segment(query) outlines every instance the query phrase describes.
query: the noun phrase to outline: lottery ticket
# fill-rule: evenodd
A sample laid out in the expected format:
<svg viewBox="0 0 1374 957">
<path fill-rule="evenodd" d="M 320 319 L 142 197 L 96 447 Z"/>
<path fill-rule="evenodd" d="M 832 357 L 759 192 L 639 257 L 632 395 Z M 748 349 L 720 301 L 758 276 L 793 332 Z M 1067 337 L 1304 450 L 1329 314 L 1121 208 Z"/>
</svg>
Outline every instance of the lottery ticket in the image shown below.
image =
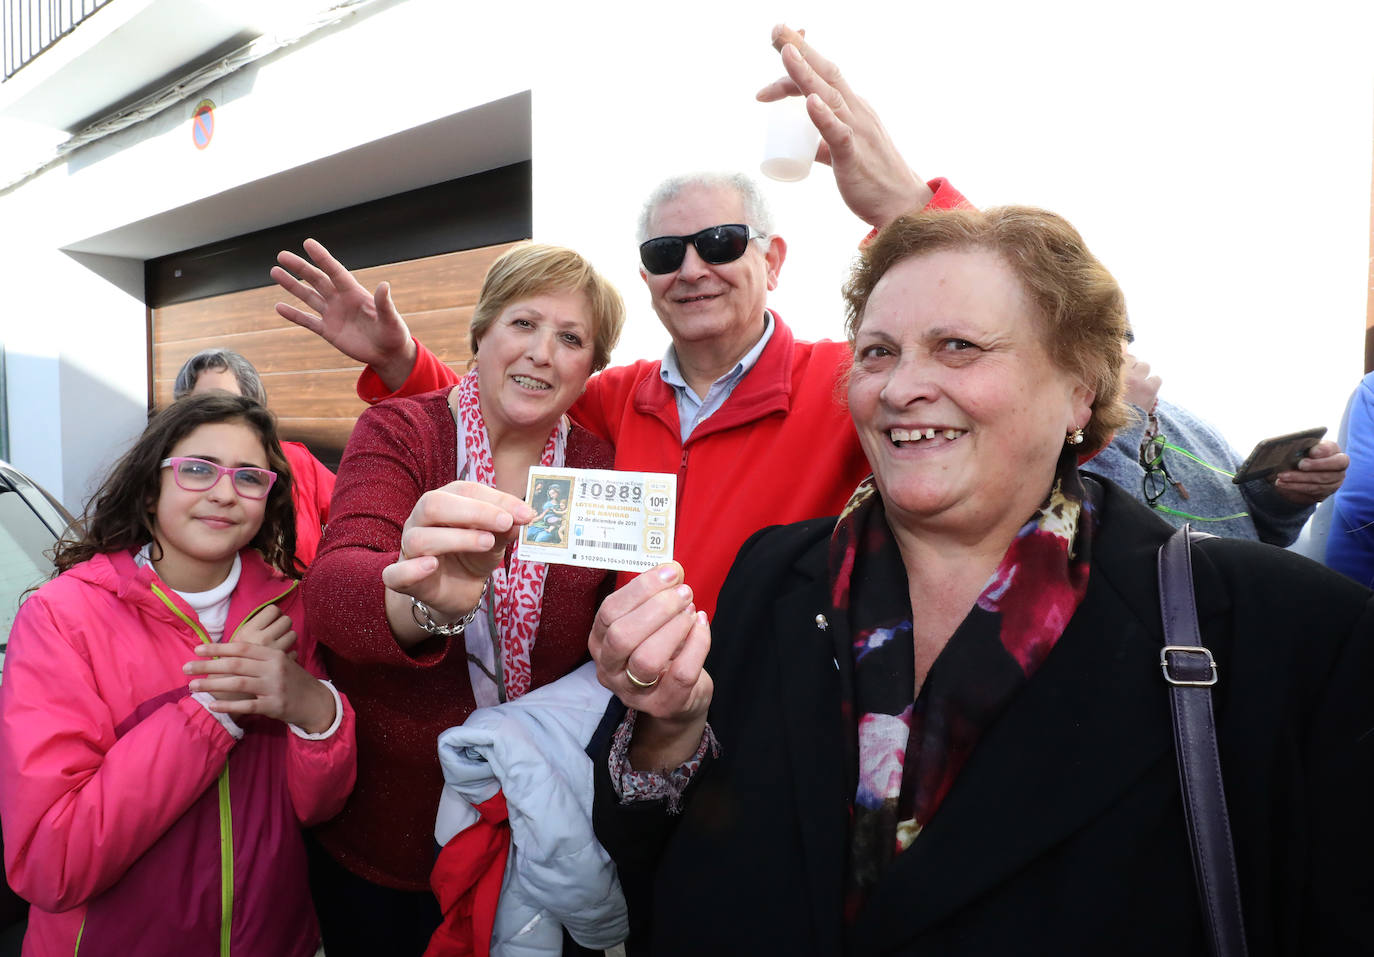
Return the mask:
<svg viewBox="0 0 1374 957">
<path fill-rule="evenodd" d="M 640 572 L 672 559 L 677 478 L 675 474 L 586 469 L 531 467 L 526 500 L 536 512 L 536 518 L 522 529 L 518 542 L 518 554 L 521 560 Z"/>
</svg>

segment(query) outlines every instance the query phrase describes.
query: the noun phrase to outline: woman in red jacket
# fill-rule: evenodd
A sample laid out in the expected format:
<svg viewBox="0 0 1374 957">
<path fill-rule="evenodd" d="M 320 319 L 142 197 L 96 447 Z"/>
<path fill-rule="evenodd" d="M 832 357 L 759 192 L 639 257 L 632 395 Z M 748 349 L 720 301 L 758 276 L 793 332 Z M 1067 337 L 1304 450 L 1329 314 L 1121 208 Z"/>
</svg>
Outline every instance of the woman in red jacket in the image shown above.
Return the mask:
<svg viewBox="0 0 1374 957">
<path fill-rule="evenodd" d="M 435 392 L 381 403 L 360 416 L 341 462 L 329 526 L 308 578 L 307 601 L 311 621 L 324 633 L 329 670 L 359 710 L 359 784 L 340 815 L 315 832 L 323 852 L 312 857 L 312 882 L 329 957 L 351 954 L 421 954 L 441 917 L 428 883 L 434 860 L 434 826 L 442 781 L 437 752 L 437 736 L 477 708 L 512 699 L 570 672 L 587 658 L 586 641 L 598 601 L 614 579 L 602 570 L 519 561 L 508 547 L 536 512 L 523 502 L 530 466 L 612 468 L 613 451 L 606 442 L 571 424 L 565 414 L 593 372 L 606 364 L 624 318 L 621 296 L 580 256 L 569 249 L 533 244 L 515 247 L 492 264 L 469 327 L 475 366 L 455 385 Z"/>
<path fill-rule="evenodd" d="M 309 957 L 318 946 L 299 825 L 319 822 L 337 811 L 354 782 L 355 760 L 352 710 L 322 678 L 317 649 L 304 630 L 298 583 L 292 575 L 291 483 L 270 413 L 251 400 L 219 393 L 178 401 L 156 416 L 92 501 L 80 540 L 59 542 L 55 562 L 60 574 L 25 600 L 14 622 L 0 690 L 0 808 L 8 877 L 15 890 L 32 903 L 24 954 L 141 955 L 220 954 Z"/>
</svg>

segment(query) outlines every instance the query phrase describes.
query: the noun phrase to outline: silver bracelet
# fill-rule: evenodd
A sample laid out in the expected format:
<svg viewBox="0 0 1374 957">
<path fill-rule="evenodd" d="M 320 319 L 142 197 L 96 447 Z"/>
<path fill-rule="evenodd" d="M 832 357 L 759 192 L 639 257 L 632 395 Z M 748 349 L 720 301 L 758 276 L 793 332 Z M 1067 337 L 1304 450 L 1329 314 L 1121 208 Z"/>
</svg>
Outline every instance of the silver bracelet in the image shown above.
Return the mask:
<svg viewBox="0 0 1374 957">
<path fill-rule="evenodd" d="M 466 628 L 475 619 L 488 592 L 490 578 L 484 584 L 477 603 L 470 611 L 457 620 L 446 624 L 436 622 L 428 605 L 412 595 L 411 604 L 412 616 L 416 624 L 429 635 L 441 637 L 453 637 L 463 634 Z"/>
</svg>

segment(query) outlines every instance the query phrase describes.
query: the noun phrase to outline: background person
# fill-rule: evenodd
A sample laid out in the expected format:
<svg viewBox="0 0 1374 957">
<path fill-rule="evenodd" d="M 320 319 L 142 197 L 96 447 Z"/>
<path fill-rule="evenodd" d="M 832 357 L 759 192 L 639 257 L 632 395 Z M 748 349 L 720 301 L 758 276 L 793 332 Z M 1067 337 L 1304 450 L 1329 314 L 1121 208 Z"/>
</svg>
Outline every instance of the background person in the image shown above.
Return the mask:
<svg viewBox="0 0 1374 957">
<path fill-rule="evenodd" d="M 154 417 L 93 498 L 79 539 L 59 542 L 54 560 L 60 574 L 25 600 L 15 620 L 0 686 L 0 808 L 9 880 L 32 905 L 23 953 L 35 956 L 77 953 L 176 955 L 221 951 L 311 957 L 320 939 L 310 902 L 301 827 L 336 813 L 354 782 L 353 711 L 324 681 L 315 643 L 305 628 L 292 560 L 290 478 L 269 411 L 249 399 L 216 393 L 175 402 Z"/>
<path fill-rule="evenodd" d="M 767 308 L 767 293 L 777 285 L 787 250 L 756 184 L 743 175 L 705 174 L 670 178 L 658 187 L 645 205 L 639 226 L 641 272 L 656 313 L 673 339 L 662 361 L 642 361 L 606 370 L 592 380 L 571 413 L 578 422 L 616 446 L 615 468 L 679 474 L 675 551 L 690 572 L 697 604 L 709 614 L 738 547 L 756 528 L 834 512 L 868 468 L 837 392 L 850 358 L 846 343 L 797 341 L 778 313 Z M 964 198 L 943 179 L 924 183 L 903 160 L 873 110 L 845 82 L 837 68 L 785 26 L 772 33 L 788 75 L 758 93 L 764 100 L 809 93 L 808 111 L 824 138 L 817 157 L 831 164 L 842 198 L 864 222 L 877 227 L 908 211 L 965 204 Z M 384 283 L 369 293 L 318 242 L 306 241 L 308 260 L 287 251 L 280 254 L 271 276 L 310 311 L 282 302 L 276 308 L 283 317 L 318 333 L 352 358 L 370 364 L 359 380 L 359 395 L 369 401 L 435 389 L 453 381 L 452 371 L 410 337 Z"/>
<path fill-rule="evenodd" d="M 773 953 L 801 954 L 1207 953 L 1173 748 L 1155 567 L 1157 550 L 1174 530 L 1116 486 L 1077 472 L 1078 451 L 1101 446 L 1125 418 L 1118 392 L 1126 309 L 1118 286 L 1063 219 L 1036 209 L 931 213 L 895 222 L 866 250 L 846 291 L 855 357 L 847 391 L 855 428 L 874 469 L 839 516 L 762 531 L 743 548 L 710 624 L 675 591 L 682 573 L 672 564 L 645 573 L 604 602 L 590 643 L 601 680 L 631 709 L 597 754 L 596 831 L 617 865 L 631 911 L 630 954 Z M 1201 637 L 1220 663 L 1215 705 L 1250 953 L 1350 954 L 1374 948 L 1371 799 L 1374 795 L 1374 647 L 1371 593 L 1294 554 L 1218 537 L 1193 548 Z"/>
<path fill-rule="evenodd" d="M 314 560 L 324 525 L 328 522 L 330 501 L 335 483 L 335 475 L 300 442 L 282 441 L 281 446 L 292 473 L 292 498 L 296 520 L 296 556 L 303 571 Z M 213 348 L 198 352 L 186 361 L 177 374 L 173 389 L 174 400 L 189 394 L 218 390 L 248 397 L 267 407 L 266 390 L 256 369 L 245 357 L 232 350 Z"/>
<path fill-rule="evenodd" d="M 1374 373 L 1365 376 L 1356 388 L 1349 405 L 1347 439 L 1350 467 L 1348 479 L 1336 493 L 1330 530 L 1326 542 L 1325 561 L 1328 566 L 1366 586 L 1374 585 Z"/>
<path fill-rule="evenodd" d="M 308 579 L 307 608 L 324 638 L 330 671 L 358 708 L 359 782 L 341 814 L 315 832 L 322 850 L 312 857 L 312 882 L 328 954 L 421 954 L 441 918 L 428 881 L 434 861 L 434 825 L 442 783 L 435 740 L 478 708 L 514 698 L 569 673 L 586 659 L 586 639 L 598 600 L 608 591 L 614 576 L 603 570 L 520 561 L 507 548 L 535 512 L 523 502 L 529 467 L 610 468 L 613 454 L 608 444 L 569 422 L 565 415 L 593 371 L 606 363 L 624 320 L 620 295 L 573 250 L 531 243 L 513 248 L 494 262 L 483 283 L 470 331 L 475 368 L 446 390 L 380 403 L 359 417 L 341 462 L 330 524 Z"/>
<path fill-rule="evenodd" d="M 1350 459 L 1333 439 L 1317 443 L 1295 469 L 1281 472 L 1269 479 L 1256 479 L 1236 485 L 1231 480 L 1243 460 L 1220 433 L 1189 411 L 1158 397 L 1162 380 L 1124 346 L 1125 397 L 1133 412 L 1108 446 L 1084 465 L 1085 469 L 1111 479 L 1177 526 L 1190 521 L 1199 531 L 1288 547 L 1295 541 L 1317 505 L 1341 487 Z"/>
</svg>

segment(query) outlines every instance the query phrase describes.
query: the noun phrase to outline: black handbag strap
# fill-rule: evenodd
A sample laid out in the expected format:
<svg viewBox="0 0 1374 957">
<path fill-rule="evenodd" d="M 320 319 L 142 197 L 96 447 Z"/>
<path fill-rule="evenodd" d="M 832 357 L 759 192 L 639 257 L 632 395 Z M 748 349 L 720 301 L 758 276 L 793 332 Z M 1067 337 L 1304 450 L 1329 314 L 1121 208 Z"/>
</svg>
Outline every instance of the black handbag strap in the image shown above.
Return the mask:
<svg viewBox="0 0 1374 957">
<path fill-rule="evenodd" d="M 1197 620 L 1189 540 L 1211 537 L 1192 532 L 1186 523 L 1159 550 L 1158 560 L 1160 597 L 1165 639 L 1160 660 L 1165 679 L 1169 683 L 1176 752 L 1187 827 L 1191 843 L 1195 875 L 1213 957 L 1245 957 L 1247 951 L 1238 880 L 1224 791 L 1210 691 L 1217 680 L 1217 666 L 1210 650 L 1202 645 Z"/>
</svg>

